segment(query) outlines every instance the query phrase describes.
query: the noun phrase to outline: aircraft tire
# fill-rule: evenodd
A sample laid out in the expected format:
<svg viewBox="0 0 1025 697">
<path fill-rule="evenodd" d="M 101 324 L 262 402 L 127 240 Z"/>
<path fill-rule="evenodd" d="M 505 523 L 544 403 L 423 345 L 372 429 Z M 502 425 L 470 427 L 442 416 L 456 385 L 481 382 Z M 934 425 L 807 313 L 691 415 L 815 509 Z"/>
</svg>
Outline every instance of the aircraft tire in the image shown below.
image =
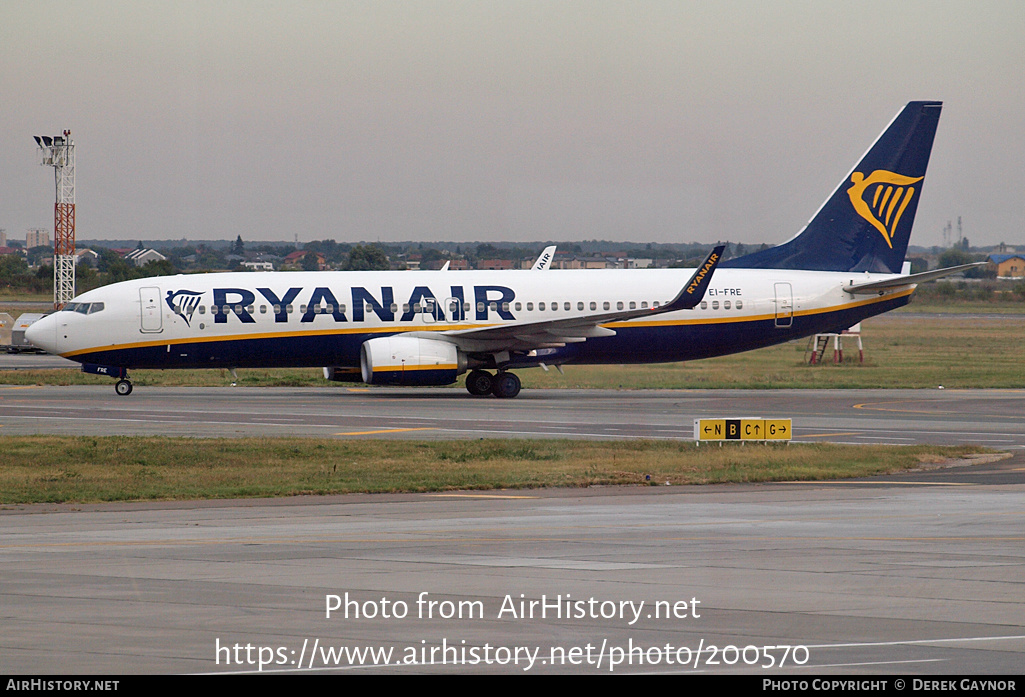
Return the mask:
<svg viewBox="0 0 1025 697">
<path fill-rule="evenodd" d="M 514 374 L 509 372 L 500 372 L 495 378 L 492 388 L 492 392 L 497 398 L 508 399 L 514 398 L 519 394 L 521 387 L 520 379 Z"/>
<path fill-rule="evenodd" d="M 469 373 L 466 379 L 465 383 L 467 391 L 472 395 L 477 396 L 483 396 L 491 393 L 494 383 L 494 378 L 490 373 L 480 370 L 474 370 Z"/>
<path fill-rule="evenodd" d="M 115 385 L 115 389 L 116 393 L 120 396 L 126 396 L 131 394 L 133 389 L 133 385 L 130 381 L 121 379 Z"/>
</svg>

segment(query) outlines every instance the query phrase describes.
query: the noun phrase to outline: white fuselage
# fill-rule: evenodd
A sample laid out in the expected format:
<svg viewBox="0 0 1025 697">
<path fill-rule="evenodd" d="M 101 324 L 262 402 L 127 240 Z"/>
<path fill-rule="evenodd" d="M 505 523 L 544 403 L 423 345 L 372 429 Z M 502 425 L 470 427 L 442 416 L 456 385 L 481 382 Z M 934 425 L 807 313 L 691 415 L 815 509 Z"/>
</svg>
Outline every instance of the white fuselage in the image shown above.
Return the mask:
<svg viewBox="0 0 1025 697">
<path fill-rule="evenodd" d="M 414 331 L 463 344 L 469 354 L 474 352 L 473 330 L 505 326 L 533 327 L 622 310 L 660 306 L 672 300 L 693 269 L 635 270 L 218 273 L 150 278 L 117 283 L 79 295 L 66 310 L 42 319 L 31 329 L 30 340 L 49 351 L 84 363 L 110 364 L 126 368 L 320 366 L 359 366 L 359 345 L 371 338 Z M 893 278 L 892 274 L 719 268 L 698 308 L 602 325 L 617 333 L 513 356 L 515 367 L 545 363 L 655 362 L 719 355 L 776 343 L 831 328 L 838 330 L 907 302 L 911 288 L 868 296 L 847 294 L 842 287 Z M 481 345 L 483 353 L 503 348 Z"/>
</svg>

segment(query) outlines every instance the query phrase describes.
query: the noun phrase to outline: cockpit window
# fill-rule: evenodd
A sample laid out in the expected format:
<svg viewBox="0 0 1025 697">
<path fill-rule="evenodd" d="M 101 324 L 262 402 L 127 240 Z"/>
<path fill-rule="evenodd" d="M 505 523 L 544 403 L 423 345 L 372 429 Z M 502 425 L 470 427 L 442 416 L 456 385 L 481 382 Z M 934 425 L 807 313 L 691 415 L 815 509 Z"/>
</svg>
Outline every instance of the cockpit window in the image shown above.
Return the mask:
<svg viewBox="0 0 1025 697">
<path fill-rule="evenodd" d="M 76 312 L 82 314 L 94 314 L 103 310 L 104 308 L 104 303 L 100 302 L 90 303 L 78 303 L 72 302 L 66 304 L 62 311 L 69 312 Z"/>
</svg>

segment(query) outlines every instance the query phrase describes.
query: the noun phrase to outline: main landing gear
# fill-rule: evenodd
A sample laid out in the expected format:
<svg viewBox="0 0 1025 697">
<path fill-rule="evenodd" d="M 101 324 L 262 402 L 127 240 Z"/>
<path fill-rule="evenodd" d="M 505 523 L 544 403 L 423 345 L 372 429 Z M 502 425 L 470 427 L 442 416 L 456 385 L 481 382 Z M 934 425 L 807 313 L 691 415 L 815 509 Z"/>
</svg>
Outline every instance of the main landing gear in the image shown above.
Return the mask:
<svg viewBox="0 0 1025 697">
<path fill-rule="evenodd" d="M 521 383 L 518 377 L 511 372 L 501 371 L 494 375 L 482 370 L 473 370 L 468 375 L 465 382 L 467 391 L 472 395 L 481 396 L 492 394 L 499 398 L 514 398 L 520 393 Z"/>
</svg>

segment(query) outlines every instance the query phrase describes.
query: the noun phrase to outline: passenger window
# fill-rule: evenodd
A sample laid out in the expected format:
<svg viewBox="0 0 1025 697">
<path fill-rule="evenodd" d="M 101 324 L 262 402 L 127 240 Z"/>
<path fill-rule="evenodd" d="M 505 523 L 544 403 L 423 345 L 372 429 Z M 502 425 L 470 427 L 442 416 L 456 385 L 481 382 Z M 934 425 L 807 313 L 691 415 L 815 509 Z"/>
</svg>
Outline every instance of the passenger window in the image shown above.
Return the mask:
<svg viewBox="0 0 1025 697">
<path fill-rule="evenodd" d="M 702 300 L 700 304 L 700 309 L 704 310 L 708 308 L 708 302 L 704 300 Z"/>
<path fill-rule="evenodd" d="M 606 302 L 603 302 L 603 309 L 605 310 L 609 310 L 610 308 L 610 304 L 608 301 L 604 301 Z"/>
<path fill-rule="evenodd" d="M 266 314 L 267 312 L 267 306 L 265 305 L 261 305 L 260 308 L 260 314 Z"/>
<path fill-rule="evenodd" d="M 502 306 L 503 312 L 508 312 L 510 308 L 510 306 L 508 302 L 504 302 Z"/>
<path fill-rule="evenodd" d="M 299 310 L 301 314 L 306 314 L 307 310 L 307 306 L 304 304 L 300 306 L 300 310 Z"/>
<path fill-rule="evenodd" d="M 477 311 L 481 313 L 485 312 L 485 304 L 482 302 L 478 302 L 477 305 Z"/>
<path fill-rule="evenodd" d="M 635 301 L 632 301 L 629 303 L 629 307 L 631 310 L 636 309 L 636 303 Z"/>
<path fill-rule="evenodd" d="M 597 305 L 595 301 L 591 301 L 589 305 L 589 306 L 592 311 L 597 309 Z"/>
<path fill-rule="evenodd" d="M 522 305 L 520 302 L 516 302 L 514 307 L 516 311 L 520 311 L 522 309 Z"/>
<path fill-rule="evenodd" d="M 534 307 L 532 302 L 528 302 L 526 305 L 527 311 L 533 311 Z"/>
<path fill-rule="evenodd" d="M 538 310 L 540 311 L 544 311 L 545 309 L 545 303 L 543 302 L 539 302 L 538 305 Z"/>
<path fill-rule="evenodd" d="M 712 309 L 714 310 L 718 310 L 719 308 L 719 302 L 717 301 L 712 301 Z"/>
<path fill-rule="evenodd" d="M 285 311 L 286 309 L 286 314 L 292 314 L 293 312 L 293 305 L 290 304 L 286 306 Z"/>
<path fill-rule="evenodd" d="M 731 301 L 727 300 L 723 302 L 723 308 L 727 310 L 731 309 Z"/>
<path fill-rule="evenodd" d="M 200 315 L 205 314 L 206 309 L 204 305 L 200 305 L 198 308 L 198 311 Z"/>
<path fill-rule="evenodd" d="M 280 304 L 276 304 L 273 306 L 273 310 L 274 314 L 280 314 L 281 312 L 281 308 Z"/>
<path fill-rule="evenodd" d="M 743 308 L 743 304 L 742 300 L 737 300 L 736 303 L 736 309 L 738 309 L 739 310 Z"/>
<path fill-rule="evenodd" d="M 618 301 L 617 304 L 617 310 L 623 310 L 624 308 L 624 304 L 622 301 Z"/>
<path fill-rule="evenodd" d="M 396 303 L 391 303 L 390 306 L 390 313 L 394 313 L 398 311 L 398 307 Z"/>
<path fill-rule="evenodd" d="M 648 304 L 647 301 L 642 301 L 641 304 L 641 309 L 646 309 L 648 308 Z"/>
<path fill-rule="evenodd" d="M 571 310 L 571 303 L 567 301 L 568 302 L 564 302 L 564 304 L 563 308 L 566 312 Z"/>
<path fill-rule="evenodd" d="M 655 301 L 652 303 L 652 307 L 655 308 L 656 308 L 660 306 L 660 302 L 659 301 Z"/>
<path fill-rule="evenodd" d="M 578 311 L 583 311 L 585 306 L 583 302 L 579 302 L 578 301 L 577 306 Z"/>
<path fill-rule="evenodd" d="M 558 309 L 558 302 L 552 302 L 550 306 L 552 311 L 557 311 Z"/>
</svg>

